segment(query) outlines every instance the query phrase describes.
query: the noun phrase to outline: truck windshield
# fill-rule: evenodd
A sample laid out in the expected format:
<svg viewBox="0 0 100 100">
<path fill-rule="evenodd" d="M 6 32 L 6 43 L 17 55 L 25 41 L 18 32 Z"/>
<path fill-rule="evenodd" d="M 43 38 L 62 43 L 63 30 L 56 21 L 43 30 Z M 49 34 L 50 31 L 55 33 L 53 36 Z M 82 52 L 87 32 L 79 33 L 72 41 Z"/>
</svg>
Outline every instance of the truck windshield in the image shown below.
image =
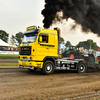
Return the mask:
<svg viewBox="0 0 100 100">
<path fill-rule="evenodd" d="M 34 34 L 25 34 L 23 39 L 22 43 L 30 43 L 35 42 L 37 37 L 37 33 L 32 33 Z"/>
</svg>

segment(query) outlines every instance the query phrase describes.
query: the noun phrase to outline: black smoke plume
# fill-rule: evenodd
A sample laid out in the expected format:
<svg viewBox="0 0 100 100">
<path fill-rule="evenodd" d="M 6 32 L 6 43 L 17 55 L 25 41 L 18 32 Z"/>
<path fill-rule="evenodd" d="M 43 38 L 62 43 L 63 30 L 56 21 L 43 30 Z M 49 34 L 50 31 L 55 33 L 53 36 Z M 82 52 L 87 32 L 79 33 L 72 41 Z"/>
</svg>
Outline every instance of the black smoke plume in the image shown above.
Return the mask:
<svg viewBox="0 0 100 100">
<path fill-rule="evenodd" d="M 49 28 L 53 23 L 57 21 L 61 21 L 63 19 L 69 20 L 67 19 L 70 18 L 74 20 L 75 20 L 76 24 L 78 24 L 82 26 L 82 30 L 86 32 L 90 31 L 90 30 L 94 33 L 98 34 L 99 37 L 100 35 L 100 0 L 45 0 L 45 7 L 42 11 L 42 15 L 44 16 L 44 21 L 43 19 L 44 26 L 45 28 Z M 62 12 L 62 16 L 58 16 L 60 15 L 57 13 Z"/>
</svg>

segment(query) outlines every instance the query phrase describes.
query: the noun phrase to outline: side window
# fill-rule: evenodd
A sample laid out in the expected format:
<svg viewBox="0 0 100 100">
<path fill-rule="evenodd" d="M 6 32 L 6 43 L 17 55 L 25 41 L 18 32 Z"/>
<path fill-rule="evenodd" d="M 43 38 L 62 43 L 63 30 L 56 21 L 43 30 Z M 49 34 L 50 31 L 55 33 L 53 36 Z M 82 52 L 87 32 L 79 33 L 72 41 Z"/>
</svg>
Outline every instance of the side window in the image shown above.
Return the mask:
<svg viewBox="0 0 100 100">
<path fill-rule="evenodd" d="M 42 36 L 42 42 L 44 43 L 48 43 L 48 35 L 46 34 L 42 34 L 39 36 Z"/>
</svg>

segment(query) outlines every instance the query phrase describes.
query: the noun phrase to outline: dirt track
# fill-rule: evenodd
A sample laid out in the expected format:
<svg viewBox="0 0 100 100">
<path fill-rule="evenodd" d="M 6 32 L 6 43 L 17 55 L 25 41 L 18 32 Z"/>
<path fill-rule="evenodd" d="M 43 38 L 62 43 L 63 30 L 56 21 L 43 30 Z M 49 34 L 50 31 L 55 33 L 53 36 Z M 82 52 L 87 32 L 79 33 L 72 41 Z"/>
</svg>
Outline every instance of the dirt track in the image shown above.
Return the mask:
<svg viewBox="0 0 100 100">
<path fill-rule="evenodd" d="M 31 72 L 26 69 L 18 69 L 18 67 L 16 66 L 0 66 L 0 100 L 93 100 L 100 99 L 100 72 L 89 72 L 84 74 L 80 74 L 73 72 L 60 71 L 56 71 L 51 75 L 42 75 L 40 70 L 38 70 L 35 72 Z"/>
<path fill-rule="evenodd" d="M 18 62 L 18 58 L 16 57 L 0 57 L 0 63 L 5 63 L 3 62 L 10 63 L 8 62 L 12 63 L 10 62 L 14 63 L 17 63 Z"/>
</svg>

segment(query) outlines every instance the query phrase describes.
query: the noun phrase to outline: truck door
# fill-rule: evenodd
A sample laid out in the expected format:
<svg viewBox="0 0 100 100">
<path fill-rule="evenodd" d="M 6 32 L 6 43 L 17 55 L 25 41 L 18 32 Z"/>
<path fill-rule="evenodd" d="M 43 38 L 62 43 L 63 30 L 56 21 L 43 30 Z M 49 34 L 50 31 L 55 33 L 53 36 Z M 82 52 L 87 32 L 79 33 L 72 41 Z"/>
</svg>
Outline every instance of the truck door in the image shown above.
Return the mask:
<svg viewBox="0 0 100 100">
<path fill-rule="evenodd" d="M 58 46 L 57 35 L 51 34 L 49 36 L 50 40 L 49 38 L 49 46 L 50 44 L 49 51 L 49 56 L 50 56 L 54 57 L 58 55 Z"/>
<path fill-rule="evenodd" d="M 49 40 L 48 36 L 49 38 L 48 34 L 42 34 L 42 32 L 39 36 L 39 38 L 42 37 L 42 41 L 40 42 L 38 39 L 37 50 L 37 56 L 38 60 L 42 60 L 47 56 L 48 56 L 49 51 L 48 40 L 49 42 L 48 38 Z"/>
</svg>

